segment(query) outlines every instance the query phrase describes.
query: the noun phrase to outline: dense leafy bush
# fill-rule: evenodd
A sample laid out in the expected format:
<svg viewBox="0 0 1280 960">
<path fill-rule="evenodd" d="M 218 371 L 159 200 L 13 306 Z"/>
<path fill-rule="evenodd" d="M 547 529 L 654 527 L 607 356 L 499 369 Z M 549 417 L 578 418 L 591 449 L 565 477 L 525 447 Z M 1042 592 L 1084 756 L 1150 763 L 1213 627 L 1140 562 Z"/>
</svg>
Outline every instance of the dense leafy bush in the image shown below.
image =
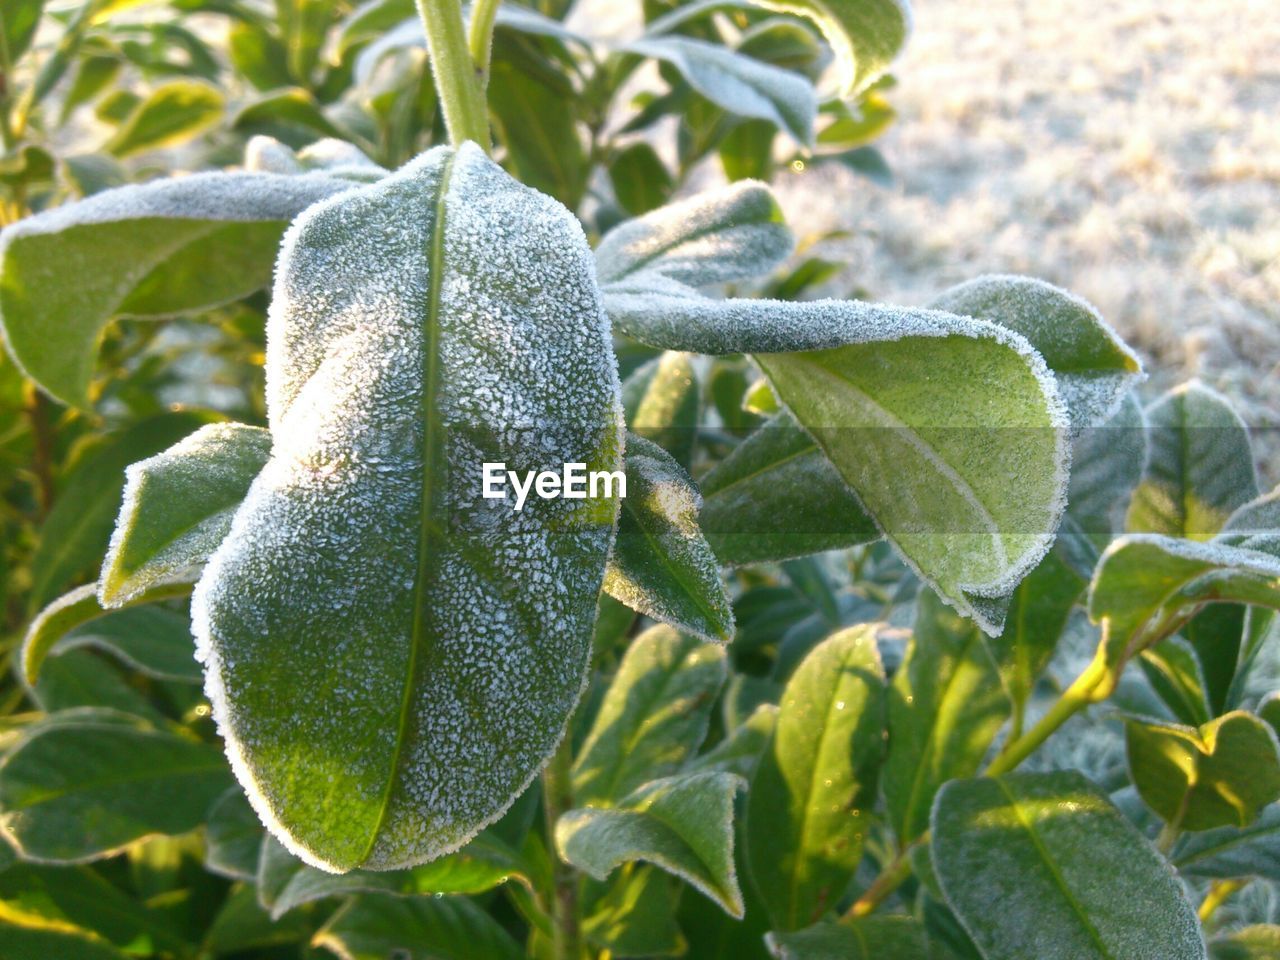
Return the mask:
<svg viewBox="0 0 1280 960">
<path fill-rule="evenodd" d="M 1142 406 L 1140 361 L 1088 303 L 1028 277 L 985 276 L 941 292 L 928 309 L 804 297 L 826 266 L 802 257 L 767 185 L 775 163 L 841 162 L 883 176 L 868 142 L 889 119 L 883 75 L 910 27 L 898 0 L 647 5 L 644 34 L 608 45 L 572 33 L 560 7 L 423 1 L 421 21 L 406 2 L 172 3 L 151 19 L 106 0 L 60 9 L 20 0 L 1 13 L 5 212 L 0 277 L 5 632 L 12 673 L 0 687 L 0 957 L 509 957 L 1058 958 L 1273 957 L 1280 929 L 1219 930 L 1219 908 L 1254 877 L 1280 881 L 1280 710 L 1259 673 L 1280 603 L 1280 499 L 1259 489 L 1248 431 L 1223 398 L 1194 382 Z M 570 462 L 612 485 L 579 498 L 527 492 Z M 716 155 L 730 185 L 694 193 L 688 182 Z M 95 153 L 73 148 L 88 112 L 109 130 Z M 661 157 L 647 132 L 667 120 L 678 127 L 673 155 Z M 486 463 L 524 494 L 488 497 Z M 1069 748 L 1087 728 L 1097 755 Z M 216 171 L 156 176 L 182 164 Z"/>
</svg>

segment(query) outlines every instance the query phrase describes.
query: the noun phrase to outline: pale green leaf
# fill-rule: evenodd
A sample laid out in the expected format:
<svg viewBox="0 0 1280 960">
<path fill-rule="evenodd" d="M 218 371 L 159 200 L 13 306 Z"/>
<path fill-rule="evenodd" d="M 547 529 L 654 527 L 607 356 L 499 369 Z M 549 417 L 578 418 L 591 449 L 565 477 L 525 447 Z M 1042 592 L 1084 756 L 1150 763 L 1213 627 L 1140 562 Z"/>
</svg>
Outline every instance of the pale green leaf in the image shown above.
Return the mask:
<svg viewBox="0 0 1280 960">
<path fill-rule="evenodd" d="M 746 812 L 746 858 L 754 884 L 777 930 L 795 930 L 814 923 L 835 906 L 860 861 L 871 814 L 884 747 L 886 693 L 874 626 L 857 626 L 835 634 L 808 654 L 784 689 L 774 732 L 751 781 Z"/>
<path fill-rule="evenodd" d="M 1204 540 L 1220 531 L 1233 511 L 1257 497 L 1259 490 L 1247 427 L 1225 398 L 1194 380 L 1164 395 L 1146 411 L 1150 452 L 1143 480 L 1134 492 L 1127 519 L 1128 530 Z"/>
<path fill-rule="evenodd" d="M 703 477 L 701 487 L 704 501 L 700 519 L 701 530 L 721 563 L 732 566 L 782 560 L 874 541 L 881 533 L 816 442 L 787 414 L 783 414 L 758 429 Z"/>
<path fill-rule="evenodd" d="M 20 220 L 0 232 L 0 320 L 7 346 L 26 374 L 56 399 L 86 409 L 90 406 L 89 387 L 102 331 L 115 315 L 158 317 L 191 312 L 246 296 L 269 282 L 276 249 L 288 221 L 314 202 L 351 187 L 345 180 L 319 174 L 299 177 L 246 172 L 200 174 L 121 187 Z"/>
<path fill-rule="evenodd" d="M 1265 553 L 1214 543 L 1203 543 L 1148 534 L 1131 534 L 1115 540 L 1100 559 L 1089 589 L 1088 611 L 1093 622 L 1104 625 L 1108 660 L 1113 663 L 1125 662 L 1160 637 L 1158 631 L 1168 631 L 1186 622 L 1201 604 L 1221 601 L 1247 603 L 1280 610 L 1280 559 Z"/>
<path fill-rule="evenodd" d="M 1272 925 L 1257 925 L 1244 928 L 1224 936 L 1215 937 L 1209 944 L 1210 956 L 1213 960 L 1280 960 L 1280 926 Z"/>
<path fill-rule="evenodd" d="M 767 381 L 762 379 L 755 382 L 742 398 L 742 410 L 762 416 L 771 416 L 777 414 L 780 409 L 777 399 Z"/>
<path fill-rule="evenodd" d="M 934 796 L 945 781 L 975 775 L 995 738 L 1010 713 L 1010 701 L 1001 685 L 999 673 L 979 628 L 955 615 L 926 587 L 918 597 L 911 641 L 889 689 L 889 748 L 882 776 L 890 818 L 900 843 L 905 846 L 926 830 Z"/>
<path fill-rule="evenodd" d="M 569 811 L 555 824 L 556 847 L 566 861 L 601 881 L 622 863 L 638 860 L 650 862 L 690 883 L 735 917 L 742 917 L 743 907 L 734 865 L 733 798 L 743 781 L 731 774 L 713 772 L 679 775 L 649 782 L 628 796 L 618 806 L 610 809 L 584 808 Z"/>
<path fill-rule="evenodd" d="M 318 140 L 295 152 L 292 148 L 269 136 L 257 135 L 250 139 L 245 149 L 245 170 L 288 175 L 297 175 L 313 172 L 323 173 L 329 176 L 364 183 L 374 182 L 387 175 L 388 171 L 375 163 L 357 147 L 343 140 L 328 138 Z"/>
<path fill-rule="evenodd" d="M 1246 827 L 1231 826 L 1185 835 L 1174 849 L 1172 860 L 1183 875 L 1228 879 L 1257 876 L 1280 882 L 1280 806 L 1272 805 L 1262 812 L 1258 819 Z"/>
<path fill-rule="evenodd" d="M 1044 359 L 1053 372 L 1075 434 L 1111 419 L 1132 387 L 1143 378 L 1142 365 L 1136 355 L 1090 304 L 1070 293 L 1040 280 L 1021 276 L 993 275 L 979 277 L 948 289 L 930 304 L 935 309 L 994 322 L 1025 337 Z"/>
<path fill-rule="evenodd" d="M 274 451 L 198 585 L 191 609 L 210 700 L 236 774 L 266 825 L 307 863 L 332 870 L 405 867 L 456 850 L 513 803 L 552 752 L 583 687 L 598 594 L 616 518 L 617 499 L 531 499 L 517 512 L 515 499 L 483 499 L 480 466 L 495 461 L 519 470 L 616 469 L 621 451 L 619 388 L 584 235 L 569 211 L 509 178 L 474 145 L 434 149 L 384 180 L 315 206 L 295 223 L 284 243 L 268 327 L 267 388 Z"/>
<path fill-rule="evenodd" d="M 126 157 L 145 151 L 178 144 L 219 123 L 225 106 L 225 98 L 219 90 L 204 82 L 188 79 L 178 79 L 160 85 L 139 103 L 104 147 L 106 151 L 118 157 Z"/>
<path fill-rule="evenodd" d="M 687 945 L 675 917 L 676 906 L 682 895 L 681 885 L 672 877 L 656 867 L 638 863 L 625 866 L 604 883 L 593 881 L 587 884 L 588 895 L 583 904 L 582 931 L 588 942 L 617 957 L 641 957 L 678 956 L 686 953 Z M 589 895 L 593 888 L 602 891 L 596 898 Z"/>
<path fill-rule="evenodd" d="M 1126 724 L 1126 743 L 1131 778 L 1144 802 L 1165 821 L 1180 830 L 1197 831 L 1226 826 L 1245 827 L 1254 822 L 1264 807 L 1280 798 L 1280 749 L 1274 729 L 1256 716 L 1235 710 L 1198 728 L 1131 717 Z"/>
<path fill-rule="evenodd" d="M 786 132 L 801 146 L 812 146 L 817 109 L 817 95 L 811 83 L 801 75 L 763 62 L 717 45 L 681 36 L 649 36 L 630 42 L 623 49 L 627 52 L 664 61 L 676 68 L 691 87 L 705 98 L 731 114 L 770 121 Z"/>
<path fill-rule="evenodd" d="M 1280 558 L 1280 486 L 1273 491 L 1247 503 L 1235 510 L 1226 521 L 1216 541 L 1224 544 L 1267 553 Z"/>
<path fill-rule="evenodd" d="M 630 645 L 597 713 L 589 733 L 578 753 L 573 775 L 575 801 L 580 804 L 614 804 L 647 781 L 677 772 L 695 752 L 706 735 L 711 710 L 726 675 L 726 656 L 722 646 L 702 642 L 666 626 L 654 626 L 641 635 Z"/>
<path fill-rule="evenodd" d="M 928 960 L 932 956 L 927 949 L 923 925 L 911 917 L 887 915 L 866 917 L 846 922 L 825 922 L 791 933 L 769 933 L 767 940 L 772 953 L 779 960 Z"/>
<path fill-rule="evenodd" d="M 628 426 L 632 433 L 663 448 L 686 470 L 691 465 L 701 411 L 700 383 L 690 355 L 669 351 L 633 371 L 623 383 L 622 400 Z"/>
<path fill-rule="evenodd" d="M 335 913 L 314 936 L 312 944 L 331 952 L 343 960 L 384 960 L 402 955 L 417 960 L 522 960 L 526 955 L 505 930 L 480 907 L 463 896 L 402 899 L 374 896 L 353 898 Z"/>
<path fill-rule="evenodd" d="M 226 790 L 230 779 L 226 764 L 215 748 L 129 718 L 96 711 L 71 711 L 65 716 L 32 725 L 0 765 L 0 829 L 26 859 L 55 862 L 75 862 L 103 857 L 148 834 L 183 834 L 199 825 L 215 799 Z"/>
<path fill-rule="evenodd" d="M 113 608 L 158 585 L 195 579 L 191 571 L 200 569 L 230 530 L 232 516 L 270 456 L 271 438 L 268 430 L 228 422 L 205 427 L 161 453 L 128 467 L 122 505 L 99 579 L 100 601 Z"/>
<path fill-rule="evenodd" d="M 595 252 L 601 285 L 632 283 L 649 274 L 695 286 L 753 278 L 768 272 L 790 254 L 794 242 L 775 197 L 766 185 L 752 181 L 743 181 L 668 205 L 622 224 L 605 235 Z"/>
<path fill-rule="evenodd" d="M 634 436 L 628 438 L 626 453 L 627 495 L 623 501 L 616 540 L 602 586 L 609 595 L 648 616 L 709 641 L 727 642 L 733 636 L 733 615 L 715 557 L 699 529 L 697 520 L 701 499 L 693 480 L 661 447 Z"/>
<path fill-rule="evenodd" d="M 1075 772 L 1059 772 L 952 781 L 939 792 L 933 813 L 931 839 L 935 871 L 948 902 L 986 960 L 1205 960 L 1205 946 L 1196 915 L 1174 873 L 1151 844 L 1093 784 Z"/>
</svg>

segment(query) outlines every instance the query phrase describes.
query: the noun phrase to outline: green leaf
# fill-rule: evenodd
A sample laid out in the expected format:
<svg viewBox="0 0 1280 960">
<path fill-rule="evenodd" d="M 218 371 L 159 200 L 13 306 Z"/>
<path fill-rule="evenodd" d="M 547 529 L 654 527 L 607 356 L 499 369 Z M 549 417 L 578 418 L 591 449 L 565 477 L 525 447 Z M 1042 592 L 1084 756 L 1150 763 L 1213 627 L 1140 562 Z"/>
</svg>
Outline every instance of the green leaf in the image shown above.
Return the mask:
<svg viewBox="0 0 1280 960">
<path fill-rule="evenodd" d="M 132 111 L 103 149 L 117 157 L 126 157 L 150 150 L 178 144 L 220 122 L 225 105 L 224 95 L 213 86 L 198 81 L 184 79 L 171 81 L 156 88 Z"/>
<path fill-rule="evenodd" d="M 608 809 L 586 808 L 570 810 L 556 823 L 555 840 L 560 855 L 569 863 L 601 881 L 622 863 L 638 860 L 650 862 L 693 885 L 735 918 L 743 916 L 743 907 L 734 866 L 733 847 L 733 798 L 743 781 L 731 774 L 713 772 L 681 775 L 651 781 L 623 799 L 617 807 Z"/>
<path fill-rule="evenodd" d="M 1148 534 L 1132 534 L 1116 539 L 1102 556 L 1090 585 L 1088 607 L 1091 620 L 1103 625 L 1109 663 L 1124 663 L 1167 633 L 1186 622 L 1201 604 L 1222 601 L 1249 603 L 1280 610 L 1280 559 L 1261 552 L 1213 543 L 1201 543 Z"/>
<path fill-rule="evenodd" d="M 683 955 L 688 948 L 674 915 L 681 891 L 674 879 L 657 868 L 639 863 L 624 866 L 607 884 L 591 883 L 587 887 L 603 887 L 603 893 L 594 899 L 589 896 L 584 906 L 583 933 L 589 943 L 619 957 L 647 957 Z"/>
<path fill-rule="evenodd" d="M 721 162 L 727 178 L 732 181 L 747 179 L 767 180 L 772 176 L 774 168 L 773 147 L 777 132 L 775 124 L 764 120 L 747 120 L 735 125 L 721 141 L 718 150 Z"/>
<path fill-rule="evenodd" d="M 932 955 L 926 947 L 924 928 L 910 916 L 867 916 L 851 922 L 822 922 L 802 930 L 788 933 L 769 933 L 767 940 L 773 955 L 781 960 L 907 960 L 928 960 Z"/>
<path fill-rule="evenodd" d="M 180 666 L 170 631 L 165 639 L 151 631 L 161 624 L 149 617 L 139 634 L 134 632 L 143 621 L 126 615 L 124 610 L 108 611 L 99 604 L 97 583 L 74 589 L 47 606 L 33 621 L 24 637 L 20 657 L 24 679 L 31 685 L 37 681 L 44 661 L 65 637 L 69 646 L 77 646 L 77 637 L 86 636 L 95 638 L 85 642 L 91 646 L 109 647 L 126 661 L 136 661 L 157 675 L 189 670 L 191 647 L 188 629 L 183 629 L 184 662 Z M 142 595 L 126 606 L 141 605 L 188 594 L 191 589 L 190 583 L 162 586 Z M 88 626 L 100 620 L 111 620 L 98 632 L 98 625 Z M 124 617 L 115 626 L 116 617 Z"/>
<path fill-rule="evenodd" d="M 1213 960 L 1280 960 L 1280 926 L 1270 925 L 1258 925 L 1244 928 L 1228 935 L 1214 938 L 1209 944 L 1210 956 Z"/>
<path fill-rule="evenodd" d="M 708 641 L 728 642 L 733 636 L 734 623 L 730 602 L 719 574 L 717 560 L 698 528 L 697 518 L 701 498 L 691 478 L 661 447 L 635 436 L 628 438 L 626 454 L 627 496 L 623 500 L 616 541 L 604 579 L 604 591 L 639 612 Z"/>
<path fill-rule="evenodd" d="M 382 960 L 402 954 L 415 960 L 520 960 L 526 955 L 505 930 L 480 907 L 464 897 L 399 899 L 375 896 L 355 897 L 337 911 L 316 934 L 312 943 L 346 960 Z"/>
<path fill-rule="evenodd" d="M 786 132 L 801 146 L 812 146 L 817 109 L 817 95 L 811 83 L 799 74 L 773 66 L 717 45 L 684 36 L 650 36 L 634 41 L 621 48 L 627 52 L 664 61 L 674 67 L 695 91 L 724 110 L 737 116 L 767 120 Z"/>
<path fill-rule="evenodd" d="M 1010 712 L 1010 702 L 1001 685 L 1000 676 L 979 629 L 950 610 L 927 588 L 918 597 L 912 637 L 903 661 L 896 671 L 889 692 L 889 748 L 882 777 L 889 814 L 900 844 L 905 846 L 926 831 L 934 795 L 945 781 L 974 775 Z"/>
<path fill-rule="evenodd" d="M 791 253 L 794 242 L 775 197 L 766 185 L 746 180 L 674 203 L 624 223 L 607 233 L 596 249 L 597 272 L 602 285 L 644 284 L 645 278 L 655 276 L 695 286 L 750 279 L 770 271 Z"/>
<path fill-rule="evenodd" d="M 761 416 L 771 416 L 777 414 L 780 410 L 777 400 L 767 380 L 761 379 L 753 384 L 744 395 L 742 401 L 742 410 Z"/>
<path fill-rule="evenodd" d="M 700 382 L 689 355 L 668 351 L 637 368 L 624 380 L 622 398 L 627 423 L 632 433 L 663 448 L 686 470 L 691 466 L 701 412 Z"/>
<path fill-rule="evenodd" d="M 227 790 L 210 808 L 205 833 L 206 849 L 205 866 L 209 871 L 234 880 L 252 881 L 256 877 L 264 833 L 262 825 L 241 789 L 237 786 Z"/>
<path fill-rule="evenodd" d="M 1184 835 L 1174 850 L 1172 859 L 1181 874 L 1192 876 L 1227 879 L 1257 876 L 1280 882 L 1280 806 L 1272 805 L 1263 811 L 1257 820 L 1245 827 L 1229 826 L 1207 831 Z"/>
<path fill-rule="evenodd" d="M 584 685 L 598 594 L 616 518 L 617 499 L 532 499 L 525 505 L 482 498 L 481 464 L 500 461 L 519 471 L 561 470 L 570 461 L 590 471 L 616 469 L 621 450 L 619 386 L 582 229 L 565 208 L 512 180 L 474 145 L 432 150 L 396 174 L 311 208 L 292 228 L 281 255 L 268 334 L 267 379 L 273 454 L 197 586 L 191 612 L 212 705 L 237 775 L 263 821 L 298 857 L 327 870 L 405 867 L 456 850 L 513 803 L 555 748 Z"/>
<path fill-rule="evenodd" d="M 754 432 L 702 478 L 701 487 L 704 500 L 700 520 L 703 533 L 721 563 L 732 566 L 775 561 L 871 542 L 881 537 L 878 528 L 813 439 L 786 413 Z"/>
<path fill-rule="evenodd" d="M 216 955 L 237 954 L 261 955 L 255 952 L 296 944 L 310 938 L 315 924 L 303 913 L 293 914 L 279 922 L 273 922 L 257 902 L 253 886 L 246 884 L 238 884 L 233 887 L 204 934 L 202 946 Z"/>
<path fill-rule="evenodd" d="M 1146 410 L 1150 451 L 1144 478 L 1134 493 L 1127 520 L 1128 530 L 1204 540 L 1220 531 L 1233 511 L 1257 497 L 1259 492 L 1247 427 L 1225 398 L 1194 381 L 1167 393 Z"/>
<path fill-rule="evenodd" d="M 1211 720 L 1207 699 L 1205 678 L 1194 648 L 1181 637 L 1171 637 L 1143 651 L 1138 662 L 1152 687 L 1160 698 L 1180 721 L 1196 727 Z M 1233 608 L 1219 605 L 1206 608 L 1210 610 L 1225 610 Z"/>
<path fill-rule="evenodd" d="M 227 788 L 229 777 L 224 760 L 214 748 L 120 714 L 89 710 L 71 711 L 31 726 L 0 765 L 0 828 L 25 858 L 53 862 L 76 862 L 110 855 L 129 843 L 152 834 L 176 835 L 192 830 L 201 823 L 214 800 Z"/>
<path fill-rule="evenodd" d="M 123 501 L 99 580 L 100 599 L 105 606 L 115 607 L 158 585 L 192 579 L 191 570 L 201 568 L 230 530 L 232 517 L 247 493 L 252 482 L 270 458 L 271 438 L 268 430 L 237 424 L 210 424 L 159 454 L 131 465 L 126 472 Z"/>
<path fill-rule="evenodd" d="M 69 710 L 80 707 L 105 707 L 158 721 L 162 717 L 139 690 L 129 684 L 121 674 L 107 665 L 102 658 L 87 651 L 70 651 L 48 658 L 32 691 L 34 702 L 47 713 Z"/>
<path fill-rule="evenodd" d="M 290 177 L 248 172 L 200 174 L 122 187 L 18 221 L 0 232 L 0 319 L 8 348 L 26 374 L 57 400 L 85 409 L 90 408 L 89 388 L 102 331 L 115 315 L 157 318 L 196 311 L 248 295 L 268 283 L 280 238 L 289 221 L 312 203 L 352 186 L 348 181 L 325 176 Z"/>
<path fill-rule="evenodd" d="M 575 802 L 583 805 L 616 803 L 649 780 L 676 773 L 697 750 L 706 734 L 711 710 L 727 673 L 724 648 L 704 643 L 664 625 L 647 630 L 630 645 L 601 705 L 575 763 L 573 777 Z"/>
<path fill-rule="evenodd" d="M 341 137 L 342 133 L 328 118 L 313 95 L 304 89 L 295 87 L 273 91 L 244 106 L 231 121 L 233 130 L 269 135 L 289 143 L 295 143 L 300 146 L 309 143 L 319 137 Z"/>
<path fill-rule="evenodd" d="M 6 64 L 16 64 L 27 50 L 35 36 L 44 8 L 44 0 L 9 0 L 0 11 L 0 43 L 4 44 L 5 60 Z"/>
<path fill-rule="evenodd" d="M 618 200 L 631 215 L 641 215 L 659 207 L 668 200 L 675 186 L 673 177 L 652 146 L 645 142 L 641 141 L 630 145 L 616 154 L 609 166 L 609 176 Z"/>
<path fill-rule="evenodd" d="M 807 17 L 817 24 L 836 55 L 841 96 L 846 99 L 863 90 L 885 73 L 905 43 L 912 27 L 911 8 L 907 0 L 750 0 L 756 5 L 781 12 Z"/>
<path fill-rule="evenodd" d="M 63 481 L 53 508 L 40 528 L 40 541 L 31 562 L 32 576 L 30 608 L 33 613 L 51 600 L 88 569 L 97 567 L 110 539 L 113 520 L 120 504 L 126 469 L 130 464 L 162 450 L 211 419 L 208 415 L 183 412 L 162 414 L 138 421 L 118 432 L 107 435 L 87 451 Z"/>
<path fill-rule="evenodd" d="M 1223 544 L 1264 552 L 1280 558 L 1280 486 L 1271 492 L 1247 503 L 1235 510 L 1230 516 L 1216 539 Z"/>
<path fill-rule="evenodd" d="M 1245 827 L 1255 821 L 1263 807 L 1280 798 L 1280 747 L 1274 730 L 1256 716 L 1242 711 L 1233 711 L 1198 727 L 1133 718 L 1126 721 L 1126 741 L 1131 779 L 1145 803 L 1167 823 L 1181 830 L 1196 831 L 1225 826 Z"/>
<path fill-rule="evenodd" d="M 12 915 L 8 910 L 0 915 L 0 937 L 6 946 L 6 960 L 45 960 L 55 957 L 59 960 L 126 960 L 127 956 L 101 937 L 68 924 L 30 914 Z"/>
<path fill-rule="evenodd" d="M 940 790 L 933 813 L 931 840 L 935 870 L 948 901 L 986 960 L 1115 960 L 1119 958 L 1158 957 L 1162 960 L 1204 960 L 1205 948 L 1196 915 L 1172 871 L 1150 843 L 1088 780 L 1073 771 L 954 781 Z M 1002 891 L 996 904 L 992 891 Z"/>
<path fill-rule="evenodd" d="M 774 732 L 751 781 L 746 812 L 746 853 L 752 879 L 776 930 L 795 930 L 814 923 L 835 906 L 861 859 L 884 748 L 886 693 L 874 626 L 857 626 L 835 634 L 810 652 L 785 687 Z"/>
<path fill-rule="evenodd" d="M 1088 577 L 1096 563 L 1098 553 L 1106 548 L 1115 533 L 1123 529 L 1132 492 L 1142 478 L 1148 454 L 1148 444 L 1145 418 L 1135 393 L 1129 392 L 1112 418 L 1103 423 L 1086 428 L 1073 442 L 1067 512 L 1060 531 L 1059 540 L 1080 576 Z"/>
<path fill-rule="evenodd" d="M 778 710 L 777 705 L 765 703 L 760 705 L 735 729 L 711 750 L 699 756 L 687 768 L 693 772 L 718 771 L 733 773 L 749 780 L 754 773 L 760 757 L 768 745 L 777 722 Z"/>
<path fill-rule="evenodd" d="M 235 19 L 228 28 L 227 51 L 232 66 L 238 76 L 242 77 L 259 91 L 268 91 L 290 86 L 292 82 L 288 67 L 288 55 L 282 43 L 262 24 L 249 19 Z"/>
<path fill-rule="evenodd" d="M 968 281 L 945 291 L 931 304 L 932 308 L 994 322 L 1025 337 L 1042 356 L 1054 374 L 1075 433 L 1110 420 L 1132 387 L 1144 377 L 1139 359 L 1091 305 L 1071 293 L 1040 280 L 1022 276 L 990 275 Z"/>
</svg>

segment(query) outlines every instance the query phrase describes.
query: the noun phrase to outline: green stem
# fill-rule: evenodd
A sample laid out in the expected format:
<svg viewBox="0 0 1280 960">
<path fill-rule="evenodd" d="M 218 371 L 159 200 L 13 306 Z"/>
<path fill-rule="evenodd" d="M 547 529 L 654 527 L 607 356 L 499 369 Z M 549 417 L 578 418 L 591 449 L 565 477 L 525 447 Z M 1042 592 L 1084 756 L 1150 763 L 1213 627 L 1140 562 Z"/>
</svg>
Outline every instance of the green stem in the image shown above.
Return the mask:
<svg viewBox="0 0 1280 960">
<path fill-rule="evenodd" d="M 583 949 L 577 875 L 571 866 L 553 854 L 554 888 L 552 911 L 554 954 L 555 960 L 581 960 Z M 560 817 L 573 807 L 572 772 L 573 753 L 570 733 L 566 732 L 565 736 L 542 775 L 544 808 L 549 846 L 554 847 L 555 827 Z"/>
<path fill-rule="evenodd" d="M 930 834 L 926 833 L 904 848 L 896 859 L 883 869 L 877 878 L 841 918 L 844 923 L 869 915 L 910 877 L 913 871 L 910 858 L 912 850 L 919 845 L 928 843 Z"/>
<path fill-rule="evenodd" d="M 479 74 L 479 83 L 482 90 L 487 88 L 490 71 L 492 39 L 500 0 L 474 0 L 468 34 L 468 46 L 471 58 Z"/>
<path fill-rule="evenodd" d="M 491 146 L 486 100 L 481 83 L 481 73 L 469 50 L 459 0 L 417 0 L 418 9 L 424 24 L 433 73 L 451 143 L 456 147 L 467 141 L 474 141 L 488 153 Z"/>
<path fill-rule="evenodd" d="M 1099 645 L 1097 656 L 1066 690 L 1040 721 L 1029 730 L 1010 741 L 985 771 L 985 776 L 996 776 L 1012 771 L 1028 757 L 1068 720 L 1087 706 L 1108 697 L 1114 688 L 1117 671 L 1113 671 L 1106 658 L 1106 640 Z"/>
</svg>

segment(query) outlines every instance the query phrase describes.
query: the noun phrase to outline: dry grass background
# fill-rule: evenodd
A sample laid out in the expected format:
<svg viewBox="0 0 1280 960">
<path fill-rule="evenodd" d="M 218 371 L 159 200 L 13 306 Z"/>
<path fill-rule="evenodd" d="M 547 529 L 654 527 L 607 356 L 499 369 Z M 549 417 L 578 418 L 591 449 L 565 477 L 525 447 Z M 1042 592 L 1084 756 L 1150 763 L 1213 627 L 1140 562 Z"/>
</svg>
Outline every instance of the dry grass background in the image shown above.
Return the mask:
<svg viewBox="0 0 1280 960">
<path fill-rule="evenodd" d="M 899 179 L 895 189 L 879 188 L 842 172 L 810 169 L 779 182 L 790 221 L 802 232 L 848 229 L 850 238 L 823 246 L 828 255 L 849 263 L 835 288 L 861 286 L 877 299 L 920 305 L 952 283 L 986 272 L 1024 273 L 1050 280 L 1088 298 L 1143 354 L 1153 375 L 1150 392 L 1195 374 L 1235 399 L 1247 420 L 1262 431 L 1267 483 L 1280 482 L 1280 9 L 1273 0 L 1124 0 L 1083 4 L 1064 0 L 916 0 L 916 31 L 896 72 L 901 84 L 889 95 L 902 116 L 880 145 Z"/>
</svg>

